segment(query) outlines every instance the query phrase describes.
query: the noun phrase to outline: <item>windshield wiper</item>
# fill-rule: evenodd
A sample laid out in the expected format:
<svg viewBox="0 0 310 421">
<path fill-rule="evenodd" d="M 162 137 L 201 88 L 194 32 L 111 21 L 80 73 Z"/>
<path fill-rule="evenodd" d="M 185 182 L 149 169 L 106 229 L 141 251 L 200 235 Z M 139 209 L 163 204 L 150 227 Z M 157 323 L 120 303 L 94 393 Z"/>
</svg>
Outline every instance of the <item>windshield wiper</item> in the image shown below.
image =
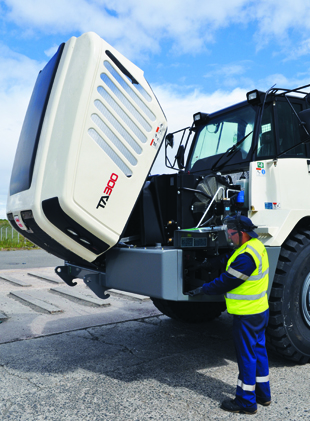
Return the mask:
<svg viewBox="0 0 310 421">
<path fill-rule="evenodd" d="M 235 154 L 235 152 L 237 152 L 239 146 L 245 141 L 247 137 L 253 133 L 253 131 L 251 131 L 239 141 L 234 145 L 232 147 L 228 148 L 226 152 L 222 155 L 220 157 L 213 165 L 211 168 L 212 171 L 220 170 L 224 165 L 228 163 Z M 222 158 L 224 158 L 226 155 L 228 158 L 226 161 L 219 166 L 218 165 Z"/>
</svg>

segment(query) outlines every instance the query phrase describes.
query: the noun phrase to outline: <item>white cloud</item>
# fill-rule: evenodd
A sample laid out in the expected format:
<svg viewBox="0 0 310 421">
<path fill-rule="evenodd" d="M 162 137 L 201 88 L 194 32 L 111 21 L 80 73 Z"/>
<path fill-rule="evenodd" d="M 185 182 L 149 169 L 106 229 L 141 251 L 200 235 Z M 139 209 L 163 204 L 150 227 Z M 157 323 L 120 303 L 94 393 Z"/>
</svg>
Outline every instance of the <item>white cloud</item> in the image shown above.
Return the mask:
<svg viewBox="0 0 310 421">
<path fill-rule="evenodd" d="M 49 58 L 51 58 L 57 51 L 59 47 L 58 45 L 54 45 L 48 49 L 44 51 L 44 54 Z"/>
<path fill-rule="evenodd" d="M 195 53 L 203 51 L 207 48 L 208 44 L 214 42 L 217 30 L 236 23 L 242 28 L 247 26 L 255 31 L 258 48 L 275 39 L 283 43 L 289 39 L 289 31 L 293 30 L 298 32 L 303 39 L 307 39 L 310 26 L 310 3 L 303 0 L 262 0 L 258 2 L 253 0 L 219 0 L 215 1 L 185 0 L 145 0 L 141 2 L 134 0 L 55 0 L 51 2 L 47 0 L 5 0 L 8 10 L 2 13 L 5 19 L 13 22 L 18 25 L 27 36 L 36 36 L 38 31 L 47 34 L 66 34 L 76 32 L 82 33 L 91 30 L 96 32 L 106 39 L 122 52 L 131 58 L 142 53 L 156 53 L 160 51 L 162 41 L 167 40 L 171 43 L 174 53 Z"/>
<path fill-rule="evenodd" d="M 228 91 L 218 90 L 210 94 L 203 93 L 197 89 L 188 89 L 189 93 L 184 94 L 184 89 L 181 90 L 180 87 L 168 85 L 155 86 L 152 87 L 166 115 L 169 125 L 169 131 L 174 131 L 186 126 L 191 125 L 193 120 L 193 114 L 199 111 L 209 113 L 222 109 L 231 105 L 246 100 L 246 90 L 237 88 L 232 91 Z"/>
<path fill-rule="evenodd" d="M 308 38 L 298 43 L 298 45 L 290 50 L 285 60 L 286 61 L 290 60 L 294 60 L 298 59 L 303 56 L 309 55 L 310 53 L 310 38 Z"/>
<path fill-rule="evenodd" d="M 303 0 L 262 0 L 259 2 L 252 3 L 249 7 L 249 14 L 251 18 L 257 20 L 259 25 L 259 34 L 270 35 L 280 37 L 286 37 L 287 31 L 293 28 L 301 31 L 310 29 L 310 3 Z"/>
<path fill-rule="evenodd" d="M 309 53 L 308 43 L 310 28 L 310 5 L 309 1 L 299 0 L 262 0 L 258 2 L 250 2 L 247 8 L 247 17 L 250 23 L 256 26 L 254 37 L 258 50 L 262 49 L 268 44 L 273 46 L 274 50 L 281 54 L 279 60 L 293 59 L 297 59 L 301 56 Z"/>
<path fill-rule="evenodd" d="M 161 41 L 166 40 L 172 43 L 172 50 L 176 53 L 196 53 L 205 50 L 208 43 L 213 42 L 215 31 L 219 28 L 228 26 L 232 22 L 246 22 L 248 0 L 228 0 L 208 1 L 192 0 L 189 4 L 188 0 L 146 0 L 139 2 L 132 0 L 56 0 L 52 2 L 45 0 L 5 0 L 8 10 L 4 16 L 6 20 L 13 22 L 21 28 L 24 34 L 36 36 L 36 30 L 46 34 L 66 34 L 76 32 L 82 33 L 91 30 L 96 32 L 122 52 L 126 51 L 126 55 L 130 57 L 136 56 L 142 53 L 156 53 L 160 51 Z"/>
<path fill-rule="evenodd" d="M 294 89 L 309 84 L 309 72 L 307 73 L 303 73 L 298 75 L 292 78 L 288 78 L 284 75 L 280 73 L 274 74 L 269 75 L 262 80 L 258 81 L 257 86 L 258 89 L 268 90 L 271 86 L 275 85 L 275 88 Z M 302 90 L 307 91 L 310 89 L 308 88 Z"/>
<path fill-rule="evenodd" d="M 13 52 L 4 45 L 0 45 L 0 113 L 1 117 L 0 122 L 0 148 L 1 152 L 0 157 L 0 218 L 5 218 L 5 209 L 11 170 L 22 124 L 30 97 L 38 72 L 44 65 L 30 59 L 25 56 Z"/>
<path fill-rule="evenodd" d="M 35 81 L 38 71 L 44 67 L 45 63 L 39 63 L 36 61 L 29 58 L 24 55 L 15 52 L 11 50 L 5 45 L 0 43 L 0 91 L 9 92 L 12 86 L 13 86 L 15 90 L 20 89 L 22 90 L 26 88 L 30 80 Z"/>
<path fill-rule="evenodd" d="M 213 65 L 214 69 L 208 72 L 203 76 L 209 78 L 211 77 L 218 76 L 220 76 L 229 77 L 235 75 L 239 75 L 244 74 L 246 70 L 244 66 L 240 64 L 235 63 L 231 63 L 223 66 L 215 65 Z"/>
<path fill-rule="evenodd" d="M 216 64 L 209 65 L 210 69 L 204 76 L 206 78 L 211 79 L 218 84 L 226 88 L 232 89 L 239 86 L 243 86 L 247 90 L 254 89 L 254 82 L 249 78 L 242 76 L 253 66 L 253 62 L 249 60 L 241 60 L 243 61 L 230 63 L 224 65 Z"/>
</svg>

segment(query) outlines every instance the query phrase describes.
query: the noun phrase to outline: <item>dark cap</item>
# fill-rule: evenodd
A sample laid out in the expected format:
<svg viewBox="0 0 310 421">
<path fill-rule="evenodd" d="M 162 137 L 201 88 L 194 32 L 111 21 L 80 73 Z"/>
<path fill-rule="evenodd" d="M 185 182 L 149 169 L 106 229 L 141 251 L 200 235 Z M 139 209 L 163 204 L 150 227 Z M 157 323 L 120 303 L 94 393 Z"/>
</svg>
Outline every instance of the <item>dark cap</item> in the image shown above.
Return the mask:
<svg viewBox="0 0 310 421">
<path fill-rule="evenodd" d="M 253 238 L 258 238 L 258 234 L 253 230 L 257 228 L 248 217 L 241 215 L 233 215 L 235 216 L 230 216 L 224 219 L 224 222 L 227 226 L 229 228 L 235 229 L 239 231 L 246 232 L 249 236 Z"/>
</svg>

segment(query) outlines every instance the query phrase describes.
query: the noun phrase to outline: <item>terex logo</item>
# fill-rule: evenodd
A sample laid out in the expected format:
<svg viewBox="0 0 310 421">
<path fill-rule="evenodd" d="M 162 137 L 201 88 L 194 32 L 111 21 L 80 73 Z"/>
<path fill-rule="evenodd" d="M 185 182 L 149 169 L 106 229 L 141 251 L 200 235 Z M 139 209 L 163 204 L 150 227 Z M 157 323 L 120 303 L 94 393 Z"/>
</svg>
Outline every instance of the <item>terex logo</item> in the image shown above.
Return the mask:
<svg viewBox="0 0 310 421">
<path fill-rule="evenodd" d="M 105 196 L 101 196 L 101 197 L 96 208 L 98 209 L 100 207 L 104 209 L 110 196 L 112 192 L 116 182 L 118 178 L 118 175 L 114 173 L 112 173 L 108 182 L 103 192 L 103 193 L 107 194 Z"/>
</svg>

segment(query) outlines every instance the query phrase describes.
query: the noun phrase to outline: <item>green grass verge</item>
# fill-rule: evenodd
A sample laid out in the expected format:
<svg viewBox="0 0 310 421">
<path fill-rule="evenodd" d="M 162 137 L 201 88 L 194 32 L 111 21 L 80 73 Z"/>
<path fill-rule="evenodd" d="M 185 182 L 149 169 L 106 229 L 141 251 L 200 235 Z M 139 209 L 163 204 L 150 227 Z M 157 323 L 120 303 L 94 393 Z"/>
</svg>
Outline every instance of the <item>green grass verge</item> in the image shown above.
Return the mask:
<svg viewBox="0 0 310 421">
<path fill-rule="evenodd" d="M 2 227 L 6 228 L 4 227 L 8 227 L 10 226 L 9 222 L 5 219 L 0 219 L 0 228 Z"/>
<path fill-rule="evenodd" d="M 2 241 L 0 236 L 0 251 L 6 250 L 27 249 L 32 249 L 39 248 L 24 237 L 20 234 L 18 236 L 18 234 L 14 229 L 13 232 L 13 236 L 12 234 L 12 230 L 11 226 L 7 220 L 5 219 L 0 219 L 0 231 L 2 227 Z M 6 228 L 8 228 L 8 238 L 4 238 L 6 237 Z"/>
</svg>

